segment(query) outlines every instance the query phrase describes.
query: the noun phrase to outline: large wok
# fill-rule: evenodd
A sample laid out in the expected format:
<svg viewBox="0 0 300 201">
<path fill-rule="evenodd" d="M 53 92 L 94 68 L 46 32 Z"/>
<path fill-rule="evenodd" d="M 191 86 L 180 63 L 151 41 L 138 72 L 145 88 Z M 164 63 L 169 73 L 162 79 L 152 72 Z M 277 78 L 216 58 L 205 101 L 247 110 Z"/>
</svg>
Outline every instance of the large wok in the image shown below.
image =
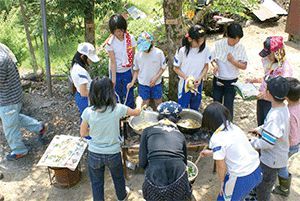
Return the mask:
<svg viewBox="0 0 300 201">
<path fill-rule="evenodd" d="M 191 109 L 183 109 L 181 113 L 179 115 L 181 119 L 192 119 L 198 121 L 200 124 L 201 126 L 202 120 L 202 114 L 199 112 L 195 110 Z M 177 124 L 178 128 L 182 133 L 187 134 L 192 134 L 198 131 L 199 131 L 200 127 L 198 128 L 189 128 L 183 127 Z"/>
<path fill-rule="evenodd" d="M 145 110 L 144 112 L 143 110 L 139 116 L 131 116 L 128 121 L 129 125 L 134 131 L 134 132 L 138 134 L 142 134 L 143 130 L 139 130 L 135 129 L 137 125 L 138 125 L 144 122 L 149 122 L 158 123 L 158 119 L 157 119 L 159 114 L 157 113 L 159 112 Z"/>
</svg>

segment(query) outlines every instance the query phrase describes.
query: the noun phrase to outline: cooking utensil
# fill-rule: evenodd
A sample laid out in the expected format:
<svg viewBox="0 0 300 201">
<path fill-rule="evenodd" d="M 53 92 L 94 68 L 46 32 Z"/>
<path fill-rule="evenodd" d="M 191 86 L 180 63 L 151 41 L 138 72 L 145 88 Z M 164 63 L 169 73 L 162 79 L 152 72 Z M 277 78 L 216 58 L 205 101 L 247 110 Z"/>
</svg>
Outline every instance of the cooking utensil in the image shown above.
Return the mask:
<svg viewBox="0 0 300 201">
<path fill-rule="evenodd" d="M 141 115 L 137 116 L 133 116 L 129 118 L 128 122 L 129 126 L 133 129 L 135 133 L 139 134 L 143 134 L 142 133 L 143 130 L 136 130 L 136 128 L 137 126 L 146 122 L 149 122 L 158 123 L 158 119 L 157 119 L 159 114 L 157 113 L 159 112 L 144 110 Z"/>
<path fill-rule="evenodd" d="M 195 163 L 196 167 L 202 157 L 201 154 L 199 154 L 198 158 L 196 159 Z M 206 144 L 200 153 L 202 152 L 203 151 L 209 146 L 207 145 Z"/>
<path fill-rule="evenodd" d="M 192 119 L 200 123 L 200 126 L 202 122 L 202 114 L 196 110 L 184 108 L 182 111 L 179 115 L 181 119 Z M 186 134 L 192 134 L 198 131 L 199 131 L 200 127 L 198 128 L 189 128 L 181 126 L 177 124 L 178 129 L 183 133 Z"/>
</svg>

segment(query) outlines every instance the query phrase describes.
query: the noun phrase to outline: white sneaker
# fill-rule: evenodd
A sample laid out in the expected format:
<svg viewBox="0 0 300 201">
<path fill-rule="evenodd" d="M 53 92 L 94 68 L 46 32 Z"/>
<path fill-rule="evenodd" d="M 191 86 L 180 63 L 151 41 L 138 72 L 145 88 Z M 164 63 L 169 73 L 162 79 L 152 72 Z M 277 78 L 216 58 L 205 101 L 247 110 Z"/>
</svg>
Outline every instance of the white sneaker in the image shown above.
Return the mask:
<svg viewBox="0 0 300 201">
<path fill-rule="evenodd" d="M 126 201 L 128 198 L 131 191 L 129 187 L 127 186 L 125 186 L 126 193 L 126 197 L 122 200 L 117 200 L 120 201 Z"/>
</svg>

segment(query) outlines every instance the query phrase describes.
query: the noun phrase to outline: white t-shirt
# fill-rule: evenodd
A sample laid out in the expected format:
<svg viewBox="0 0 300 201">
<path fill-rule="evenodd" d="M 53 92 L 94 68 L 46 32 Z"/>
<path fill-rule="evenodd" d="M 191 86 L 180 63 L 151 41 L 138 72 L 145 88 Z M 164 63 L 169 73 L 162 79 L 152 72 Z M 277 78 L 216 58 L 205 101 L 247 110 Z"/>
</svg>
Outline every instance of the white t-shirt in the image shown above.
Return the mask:
<svg viewBox="0 0 300 201">
<path fill-rule="evenodd" d="M 187 76 L 192 76 L 196 79 L 199 77 L 206 63 L 207 65 L 211 60 L 211 55 L 208 47 L 205 47 L 203 51 L 199 53 L 199 48 L 190 48 L 189 54 L 186 57 L 185 47 L 181 47 L 176 53 L 174 59 L 174 63 L 172 64 L 176 67 L 179 67 L 183 73 Z M 178 78 L 182 79 L 181 77 Z"/>
<path fill-rule="evenodd" d="M 217 77 L 224 80 L 229 80 L 236 79 L 239 75 L 239 69 L 227 60 L 227 56 L 230 52 L 231 53 L 235 60 L 246 62 L 248 61 L 246 52 L 244 46 L 240 43 L 239 43 L 234 46 L 232 46 L 228 45 L 228 40 L 227 38 L 223 38 L 215 43 L 215 48 L 212 55 L 213 55 L 213 59 L 215 59 L 219 67 L 218 73 L 217 73 L 216 77 Z"/>
<path fill-rule="evenodd" d="M 238 127 L 231 123 L 227 126 L 227 130 L 223 130 L 219 132 L 213 134 L 210 140 L 209 146 L 213 151 L 213 160 L 223 160 L 224 158 L 227 168 L 227 172 L 231 175 L 239 177 L 248 175 L 252 173 L 260 164 L 259 155 L 257 151 L 252 147 L 248 139 L 243 131 Z"/>
<path fill-rule="evenodd" d="M 267 115 L 263 125 L 259 127 L 261 128 L 261 138 L 256 138 L 251 141 L 252 146 L 257 149 L 261 149 L 261 155 L 260 159 L 262 163 L 263 163 L 269 167 L 274 168 L 279 168 L 286 167 L 288 162 L 289 142 L 289 138 L 290 124 L 289 126 L 290 115 L 287 106 L 281 107 L 271 108 Z"/>
<path fill-rule="evenodd" d="M 128 62 L 127 52 L 126 48 L 126 44 L 125 33 L 124 35 L 124 40 L 122 41 L 120 41 L 117 37 L 113 36 L 111 41 L 105 47 L 106 51 L 113 51 L 115 56 L 116 64 L 117 67 L 116 70 L 117 73 L 122 73 L 127 71 L 131 69 L 131 68 L 126 67 L 122 67 L 123 64 L 127 64 Z M 136 47 L 137 44 L 135 38 L 130 33 L 132 47 Z M 109 69 L 111 66 L 111 60 L 109 63 Z"/>
<path fill-rule="evenodd" d="M 138 83 L 144 85 L 149 86 L 152 78 L 157 75 L 157 74 L 161 68 L 164 69 L 166 68 L 166 60 L 163 52 L 159 48 L 153 47 L 149 53 L 144 52 L 140 51 L 135 54 L 133 71 L 134 70 L 139 70 L 138 77 Z M 160 83 L 161 83 L 161 77 L 157 80 L 156 85 Z"/>
<path fill-rule="evenodd" d="M 88 72 L 82 67 L 77 63 L 75 63 L 71 69 L 70 72 L 72 80 L 77 91 L 78 92 L 80 93 L 80 85 L 84 84 L 88 84 L 87 85 L 88 90 L 89 90 L 92 80 Z"/>
</svg>

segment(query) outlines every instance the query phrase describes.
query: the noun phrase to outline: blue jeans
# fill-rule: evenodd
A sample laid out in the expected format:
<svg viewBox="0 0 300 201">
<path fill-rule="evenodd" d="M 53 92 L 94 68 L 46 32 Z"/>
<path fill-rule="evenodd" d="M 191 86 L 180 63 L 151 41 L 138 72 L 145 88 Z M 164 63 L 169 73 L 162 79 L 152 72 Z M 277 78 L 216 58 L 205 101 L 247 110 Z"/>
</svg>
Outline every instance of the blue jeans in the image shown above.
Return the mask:
<svg viewBox="0 0 300 201">
<path fill-rule="evenodd" d="M 109 168 L 114 184 L 118 200 L 122 200 L 125 199 L 126 195 L 125 184 L 125 180 L 123 172 L 123 168 L 122 164 L 121 153 L 113 154 L 99 154 L 91 152 L 89 152 L 88 157 L 88 169 L 91 182 L 92 186 L 93 198 L 94 201 L 104 201 L 104 177 L 105 165 Z"/>
<path fill-rule="evenodd" d="M 231 84 L 237 81 L 237 78 L 232 80 L 223 80 L 216 77 L 214 77 L 213 80 L 213 100 L 216 101 L 217 101 L 224 105 L 230 112 L 232 119 L 233 117 L 233 113 L 234 101 L 236 93 L 236 92 L 233 85 Z"/>
<path fill-rule="evenodd" d="M 22 105 L 21 103 L 17 104 L 16 104 L 4 106 L 0 106 L 0 117 L 2 121 L 3 128 L 5 136 L 6 139 L 10 148 L 11 148 L 12 154 L 27 154 L 28 150 L 22 140 L 22 135 L 20 129 L 20 128 L 24 128 L 32 132 L 37 133 L 43 128 L 42 123 L 33 118 L 30 117 L 22 114 L 20 114 L 20 112 Z"/>
<path fill-rule="evenodd" d="M 287 167 L 282 167 L 284 168 L 280 168 L 278 174 L 281 177 L 287 179 L 289 178 L 289 174 L 288 169 Z M 289 157 L 291 157 L 291 156 L 299 151 L 299 146 L 300 144 L 297 145 L 291 146 L 290 145 L 289 152 Z"/>
<path fill-rule="evenodd" d="M 120 103 L 124 104 L 126 96 L 127 90 L 127 84 L 131 82 L 132 80 L 132 74 L 131 70 L 129 70 L 123 73 L 116 73 L 116 81 L 115 90 L 121 100 L 120 99 Z M 128 107 L 134 108 L 134 95 L 133 91 L 134 87 L 132 87 L 129 91 L 126 103 L 125 105 L 130 106 Z"/>
</svg>

